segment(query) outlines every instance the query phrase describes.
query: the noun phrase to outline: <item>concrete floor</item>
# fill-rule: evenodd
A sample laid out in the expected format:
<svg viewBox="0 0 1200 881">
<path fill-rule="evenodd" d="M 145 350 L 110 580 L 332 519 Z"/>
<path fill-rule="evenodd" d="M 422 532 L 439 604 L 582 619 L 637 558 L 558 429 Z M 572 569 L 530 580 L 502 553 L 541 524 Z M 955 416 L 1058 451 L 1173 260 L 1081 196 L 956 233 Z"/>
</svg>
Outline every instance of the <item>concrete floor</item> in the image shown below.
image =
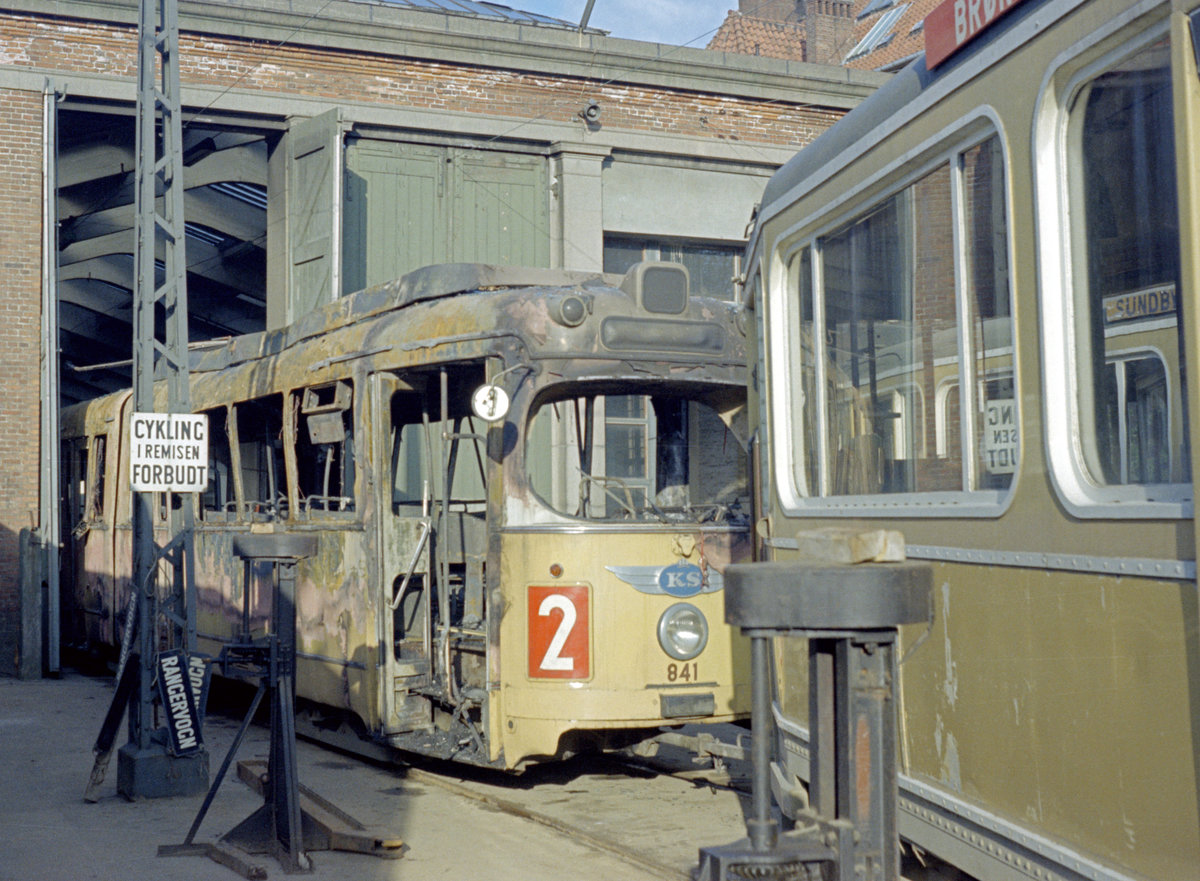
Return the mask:
<svg viewBox="0 0 1200 881">
<path fill-rule="evenodd" d="M 495 881 L 685 878 L 696 861 L 697 846 L 725 843 L 742 835 L 743 802 L 733 792 L 670 778 L 590 772 L 585 765 L 534 775 L 520 782 L 466 773 L 447 787 L 398 767 L 374 765 L 302 742 L 298 746 L 299 780 L 362 822 L 401 837 L 410 848 L 399 861 L 340 852 L 315 852 L 313 877 L 332 879 L 485 879 Z M 158 858 L 157 846 L 182 842 L 204 796 L 130 802 L 117 794 L 115 755 L 96 804 L 85 803 L 82 797 L 93 764 L 92 747 L 113 694 L 109 682 L 69 672 L 58 680 L 0 681 L 0 881 L 44 879 L 160 879 L 164 881 L 231 881 L 239 876 L 204 857 Z M 543 818 L 554 816 L 666 862 L 674 870 L 665 875 L 569 837 L 549 826 L 497 810 L 496 803 L 520 803 Z M 261 805 L 261 798 L 229 772 L 195 840 L 213 842 Z M 204 730 L 214 774 L 234 736 L 240 720 L 211 714 Z M 267 730 L 252 726 L 236 759 L 267 759 Z M 285 876 L 279 864 L 269 857 L 254 857 L 274 879 Z M 128 739 L 123 727 L 117 745 Z"/>
</svg>

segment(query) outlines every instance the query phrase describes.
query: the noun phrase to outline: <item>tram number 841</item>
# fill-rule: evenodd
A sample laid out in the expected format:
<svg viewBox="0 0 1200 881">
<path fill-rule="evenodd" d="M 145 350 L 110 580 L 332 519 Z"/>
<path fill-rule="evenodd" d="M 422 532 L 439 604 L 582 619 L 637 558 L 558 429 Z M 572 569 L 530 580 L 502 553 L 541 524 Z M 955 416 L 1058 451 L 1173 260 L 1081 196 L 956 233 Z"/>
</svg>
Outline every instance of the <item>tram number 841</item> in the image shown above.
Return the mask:
<svg viewBox="0 0 1200 881">
<path fill-rule="evenodd" d="M 670 683 L 681 682 L 696 682 L 699 680 L 698 667 L 698 662 L 691 662 L 687 663 L 669 663 L 667 669 L 667 681 Z"/>
</svg>

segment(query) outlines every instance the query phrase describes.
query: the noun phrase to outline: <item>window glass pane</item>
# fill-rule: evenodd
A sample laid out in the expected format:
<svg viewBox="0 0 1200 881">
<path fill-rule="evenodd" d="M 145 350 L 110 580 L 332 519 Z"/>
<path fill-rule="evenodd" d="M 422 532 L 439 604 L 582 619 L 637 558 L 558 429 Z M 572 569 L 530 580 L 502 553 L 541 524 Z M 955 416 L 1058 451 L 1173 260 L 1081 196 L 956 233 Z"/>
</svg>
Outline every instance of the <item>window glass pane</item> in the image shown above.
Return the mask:
<svg viewBox="0 0 1200 881">
<path fill-rule="evenodd" d="M 1124 372 L 1117 387 L 1123 386 L 1125 436 L 1121 445 L 1126 452 L 1123 477 L 1126 482 L 1141 483 L 1169 483 L 1171 470 L 1171 451 L 1168 427 L 1168 404 L 1166 374 L 1164 363 L 1156 356 L 1129 359 L 1115 366 Z"/>
<path fill-rule="evenodd" d="M 616 237 L 606 237 L 604 242 L 603 271 L 607 273 L 623 274 L 636 263 L 646 259 L 658 259 L 656 254 L 653 258 L 644 256 L 647 243 L 640 239 L 632 239 Z"/>
<path fill-rule="evenodd" d="M 695 245 L 681 247 L 678 260 L 686 266 L 689 272 L 690 292 L 694 295 L 729 300 L 733 299 L 733 278 L 735 274 L 736 257 L 741 251 L 736 248 Z"/>
<path fill-rule="evenodd" d="M 1111 485 L 1189 481 L 1185 370 L 1179 336 L 1182 326 L 1178 286 L 1179 259 L 1171 87 L 1166 39 L 1140 52 L 1085 85 L 1071 109 L 1072 199 L 1085 219 L 1075 243 L 1077 382 L 1081 445 L 1087 470 L 1095 482 Z M 1162 356 L 1130 358 L 1132 350 L 1159 352 Z"/>
<path fill-rule="evenodd" d="M 725 390 L 719 404 L 696 391 L 662 395 L 641 393 L 624 388 L 611 394 L 600 392 L 566 399 L 548 400 L 536 407 L 527 436 L 526 458 L 527 476 L 534 491 L 548 506 L 567 516 L 653 523 L 700 522 L 749 523 L 747 460 L 745 451 L 728 425 L 745 406 L 740 390 Z"/>
<path fill-rule="evenodd" d="M 605 437 L 608 475 L 620 478 L 644 478 L 646 466 L 646 447 L 647 441 L 645 425 L 620 424 L 609 422 L 605 427 Z"/>
<path fill-rule="evenodd" d="M 949 165 L 943 165 L 882 205 L 822 240 L 829 422 L 831 491 L 834 495 L 962 490 L 961 449 L 949 443 L 940 456 L 937 448 L 934 403 L 939 382 L 954 382 L 958 376 L 955 284 Z"/>
<path fill-rule="evenodd" d="M 798 337 L 791 349 L 793 357 L 792 371 L 799 379 L 799 394 L 793 405 L 796 415 L 793 424 L 800 427 L 795 442 L 797 477 L 803 495 L 814 496 L 819 493 L 817 404 L 816 340 L 818 331 L 814 325 L 811 248 L 805 247 L 789 261 L 788 274 L 789 290 L 796 292 L 795 312 L 798 323 Z"/>
<path fill-rule="evenodd" d="M 609 395 L 604 398 L 605 412 L 609 420 L 621 418 L 644 418 L 646 399 L 641 395 Z"/>
<path fill-rule="evenodd" d="M 975 426 L 977 465 L 976 488 L 1003 489 L 1010 486 L 1018 458 L 1018 436 L 1017 409 L 1013 381 L 1013 353 L 1004 187 L 1003 157 L 998 138 L 994 137 L 962 154 L 962 168 L 965 237 L 963 278 L 968 294 L 968 340 L 974 363 L 973 371 L 976 379 Z M 957 460 L 962 445 L 957 413 L 948 423 L 947 453 Z"/>
<path fill-rule="evenodd" d="M 688 268 L 690 294 L 730 300 L 734 297 L 733 279 L 737 273 L 738 259 L 742 250 L 742 245 L 607 235 L 604 246 L 603 272 L 623 274 L 635 263 L 646 260 L 659 260 L 680 263 Z"/>
</svg>

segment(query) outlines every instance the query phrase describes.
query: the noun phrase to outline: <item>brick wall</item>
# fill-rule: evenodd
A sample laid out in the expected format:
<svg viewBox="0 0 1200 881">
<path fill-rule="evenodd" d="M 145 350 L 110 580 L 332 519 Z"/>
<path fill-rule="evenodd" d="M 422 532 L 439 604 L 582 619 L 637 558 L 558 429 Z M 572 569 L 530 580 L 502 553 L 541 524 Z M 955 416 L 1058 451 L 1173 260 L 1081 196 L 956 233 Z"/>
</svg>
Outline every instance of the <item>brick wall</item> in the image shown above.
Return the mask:
<svg viewBox="0 0 1200 881">
<path fill-rule="evenodd" d="M 351 53 L 301 45 L 302 34 L 283 47 L 251 41 L 183 33 L 179 39 L 182 82 L 282 94 L 300 94 L 346 103 L 373 103 L 523 119 L 572 121 L 588 99 L 602 103 L 604 125 L 626 130 L 683 135 L 798 147 L 808 143 L 842 115 L 841 111 L 701 93 L 502 69 L 433 63 L 378 53 Z M 135 29 L 46 17 L 10 16 L 0 19 L 0 59 L 15 65 L 135 78 Z"/>
<path fill-rule="evenodd" d="M 0 89 L 0 179 L 5 183 L 0 189 L 0 375 L 3 379 L 3 393 L 0 397 L 0 674 L 12 674 L 16 669 L 20 618 L 18 574 L 18 532 L 34 524 L 38 512 L 39 456 L 38 450 L 41 268 L 42 156 L 41 152 L 42 94 Z"/>
<path fill-rule="evenodd" d="M 840 65 L 842 60 L 855 43 L 854 34 L 855 22 L 852 3 L 842 0 L 808 0 L 805 19 L 807 30 L 808 62 Z"/>
</svg>

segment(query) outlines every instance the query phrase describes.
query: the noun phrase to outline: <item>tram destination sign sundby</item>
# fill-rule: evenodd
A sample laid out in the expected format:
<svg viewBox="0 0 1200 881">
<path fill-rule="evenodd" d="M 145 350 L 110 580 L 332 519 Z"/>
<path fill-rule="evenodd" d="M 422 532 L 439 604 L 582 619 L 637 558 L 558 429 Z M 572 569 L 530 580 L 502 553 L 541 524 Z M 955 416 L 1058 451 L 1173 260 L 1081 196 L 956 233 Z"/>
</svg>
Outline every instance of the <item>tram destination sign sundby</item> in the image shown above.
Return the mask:
<svg viewBox="0 0 1200 881">
<path fill-rule="evenodd" d="M 135 413 L 131 416 L 130 437 L 130 461 L 131 489 L 141 492 L 201 492 L 206 489 L 208 472 L 208 425 L 206 416 L 188 414 Z"/>
</svg>

